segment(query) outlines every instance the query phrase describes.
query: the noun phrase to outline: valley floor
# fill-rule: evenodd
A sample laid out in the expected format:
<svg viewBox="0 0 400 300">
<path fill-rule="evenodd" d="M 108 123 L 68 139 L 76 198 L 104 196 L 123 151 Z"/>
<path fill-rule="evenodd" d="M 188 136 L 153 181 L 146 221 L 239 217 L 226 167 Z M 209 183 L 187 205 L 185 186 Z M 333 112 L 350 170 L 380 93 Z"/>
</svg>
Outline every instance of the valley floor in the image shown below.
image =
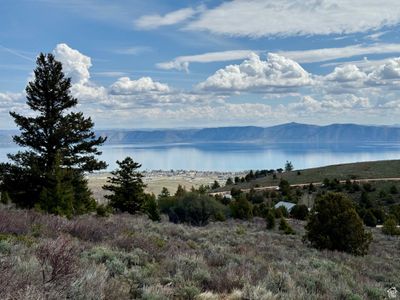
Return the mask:
<svg viewBox="0 0 400 300">
<path fill-rule="evenodd" d="M 143 181 L 147 186 L 145 191 L 157 195 L 161 192 L 162 188 L 166 186 L 172 195 L 180 184 L 188 190 L 193 186 L 198 189 L 200 185 L 212 185 L 215 180 L 218 181 L 221 186 L 225 185 L 226 180 L 230 177 L 233 178 L 237 176 L 241 177 L 246 175 L 246 172 L 230 172 L 196 171 L 190 171 L 180 170 L 176 171 L 148 171 L 143 173 L 144 176 Z M 88 174 L 89 186 L 96 200 L 101 204 L 104 200 L 105 191 L 101 188 L 107 181 L 107 177 L 111 176 L 111 174 L 106 172 L 99 172 L 101 173 Z"/>
</svg>

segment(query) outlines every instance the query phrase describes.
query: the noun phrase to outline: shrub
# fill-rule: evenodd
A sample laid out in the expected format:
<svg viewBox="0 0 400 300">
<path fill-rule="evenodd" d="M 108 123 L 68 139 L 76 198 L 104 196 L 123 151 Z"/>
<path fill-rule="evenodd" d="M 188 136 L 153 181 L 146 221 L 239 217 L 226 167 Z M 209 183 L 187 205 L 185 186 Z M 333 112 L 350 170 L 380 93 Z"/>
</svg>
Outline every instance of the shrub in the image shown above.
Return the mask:
<svg viewBox="0 0 400 300">
<path fill-rule="evenodd" d="M 164 186 L 161 192 L 158 196 L 158 206 L 160 210 L 161 213 L 168 214 L 171 208 L 175 205 L 176 201 L 176 198 L 170 195 L 170 194 L 169 190 L 165 187 Z"/>
<path fill-rule="evenodd" d="M 400 204 L 396 205 L 394 205 L 390 207 L 390 213 L 396 218 L 397 222 L 399 222 L 400 224 Z"/>
<path fill-rule="evenodd" d="M 111 212 L 111 207 L 108 206 L 103 204 L 99 204 L 101 205 L 97 205 L 96 210 L 96 215 L 100 217 L 108 217 Z"/>
<path fill-rule="evenodd" d="M 364 183 L 363 185 L 363 189 L 367 192 L 373 192 L 375 190 L 371 184 L 372 183 Z"/>
<path fill-rule="evenodd" d="M 78 269 L 77 264 L 77 260 L 78 250 L 70 240 L 62 236 L 54 240 L 45 242 L 36 249 L 36 256 L 41 266 L 43 285 L 45 285 L 57 283 L 63 285 L 67 284 L 77 272 Z"/>
<path fill-rule="evenodd" d="M 279 188 L 282 194 L 282 195 L 286 196 L 284 195 L 289 195 L 290 193 L 291 188 L 289 182 L 283 179 L 282 178 L 279 184 Z"/>
<path fill-rule="evenodd" d="M 396 186 L 397 185 L 392 185 L 390 188 L 390 193 L 393 194 L 398 194 L 398 190 Z"/>
<path fill-rule="evenodd" d="M 70 222 L 66 227 L 65 225 L 64 231 L 68 233 L 73 236 L 85 241 L 98 242 L 103 240 L 112 235 L 112 231 L 116 229 L 114 224 L 104 224 L 104 221 L 96 218 L 86 216 L 81 218 L 80 218 Z"/>
<path fill-rule="evenodd" d="M 387 235 L 400 235 L 400 230 L 398 227 L 397 229 L 397 224 L 396 220 L 392 217 L 390 217 L 383 223 L 382 232 Z"/>
<path fill-rule="evenodd" d="M 10 203 L 11 201 L 9 195 L 7 191 L 2 191 L 0 192 L 1 194 L 0 201 L 1 203 L 6 205 Z"/>
<path fill-rule="evenodd" d="M 368 210 L 365 215 L 364 214 L 363 220 L 366 226 L 372 227 L 376 227 L 377 223 L 377 219 L 371 210 Z"/>
<path fill-rule="evenodd" d="M 241 189 L 234 187 L 233 186 L 230 193 L 232 197 L 236 199 L 240 197 L 242 193 L 243 193 Z"/>
<path fill-rule="evenodd" d="M 294 230 L 292 228 L 287 222 L 285 218 L 281 217 L 279 226 L 279 230 L 283 231 L 286 234 L 295 234 Z"/>
<path fill-rule="evenodd" d="M 288 217 L 289 215 L 288 211 L 285 206 L 280 206 L 276 208 L 275 209 L 275 217 L 278 218 L 284 217 Z"/>
<path fill-rule="evenodd" d="M 275 228 L 275 216 L 272 210 L 270 210 L 267 215 L 266 218 L 266 227 L 267 229 L 271 229 Z"/>
<path fill-rule="evenodd" d="M 206 195 L 191 192 L 189 193 L 185 193 L 184 196 L 178 199 L 175 204 L 169 211 L 169 218 L 171 222 L 178 223 L 188 223 L 192 225 L 198 226 L 202 226 L 207 225 L 210 219 L 221 219 L 221 215 L 224 211 L 224 206 L 213 198 Z"/>
<path fill-rule="evenodd" d="M 248 220 L 252 218 L 252 204 L 248 201 L 244 195 L 240 195 L 238 199 L 234 201 L 230 204 L 231 213 L 233 218 Z"/>
<path fill-rule="evenodd" d="M 362 221 L 356 212 L 353 203 L 345 195 L 338 193 L 329 193 L 318 199 L 312 211 L 306 228 L 307 232 L 304 239 L 309 241 L 311 245 L 318 249 L 325 249 L 342 251 L 357 255 L 363 255 L 367 253 L 369 245 L 372 239 L 371 233 L 365 232 Z"/>
<path fill-rule="evenodd" d="M 290 213 L 290 214 L 293 218 L 301 220 L 305 220 L 308 216 L 309 212 L 308 207 L 305 205 L 295 205 L 292 209 Z"/>
</svg>

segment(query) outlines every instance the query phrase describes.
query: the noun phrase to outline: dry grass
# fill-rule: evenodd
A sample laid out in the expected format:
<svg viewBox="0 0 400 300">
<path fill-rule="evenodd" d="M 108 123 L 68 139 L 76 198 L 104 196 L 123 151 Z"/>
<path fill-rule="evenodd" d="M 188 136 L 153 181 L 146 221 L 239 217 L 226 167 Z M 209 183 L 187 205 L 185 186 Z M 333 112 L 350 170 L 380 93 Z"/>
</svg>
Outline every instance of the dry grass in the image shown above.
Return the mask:
<svg viewBox="0 0 400 300">
<path fill-rule="evenodd" d="M 160 194 L 163 187 L 166 187 L 172 194 L 177 190 L 178 184 L 184 187 L 188 190 L 190 190 L 192 186 L 198 188 L 202 185 L 210 185 L 210 187 L 215 180 L 219 181 L 221 185 L 225 185 L 225 180 L 221 180 L 216 173 L 213 175 L 206 175 L 193 177 L 188 175 L 177 175 L 168 177 L 166 176 L 144 176 L 144 182 L 147 186 L 145 190 L 149 193 L 153 193 L 156 195 Z M 102 186 L 106 183 L 107 179 L 110 175 L 110 173 L 97 173 L 88 175 L 88 185 L 92 192 L 95 199 L 100 203 L 104 203 L 104 196 L 106 192 L 102 190 Z"/>
<path fill-rule="evenodd" d="M 166 221 L 155 223 L 143 216 L 115 215 L 105 219 L 88 216 L 70 220 L 28 211 L 12 211 L 0 210 L 0 299 L 222 299 L 385 299 L 387 288 L 394 286 L 400 289 L 400 238 L 389 238 L 374 230 L 374 240 L 367 256 L 357 257 L 342 253 L 326 251 L 320 252 L 303 244 L 301 240 L 304 223 L 289 221 L 298 234 L 286 236 L 277 231 L 266 231 L 264 220 L 258 219 L 248 222 L 230 220 L 222 223 L 212 223 L 202 228 L 173 224 Z"/>
</svg>

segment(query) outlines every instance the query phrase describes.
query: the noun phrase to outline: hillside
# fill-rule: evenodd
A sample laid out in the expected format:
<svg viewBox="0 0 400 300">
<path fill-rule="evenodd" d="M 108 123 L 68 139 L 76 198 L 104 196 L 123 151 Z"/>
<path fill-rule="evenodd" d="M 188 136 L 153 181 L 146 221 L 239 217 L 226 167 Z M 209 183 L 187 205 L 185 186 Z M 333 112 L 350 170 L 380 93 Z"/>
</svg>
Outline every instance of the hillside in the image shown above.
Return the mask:
<svg viewBox="0 0 400 300">
<path fill-rule="evenodd" d="M 371 179 L 400 178 L 400 160 L 388 160 L 386 161 L 377 161 L 343 164 L 300 170 L 295 170 L 291 172 L 284 172 L 281 174 L 277 174 L 276 179 L 271 175 L 264 177 L 258 178 L 249 182 L 239 183 L 238 182 L 237 187 L 243 189 L 248 189 L 252 187 L 274 186 L 278 185 L 281 179 L 285 179 L 291 184 L 304 184 L 322 182 L 325 178 L 342 180 L 351 179 Z M 219 188 L 219 191 L 230 190 L 231 186 Z"/>
<path fill-rule="evenodd" d="M 368 256 L 360 257 L 334 251 L 318 251 L 303 244 L 304 224 L 300 221 L 290 221 L 297 235 L 283 235 L 277 230 L 266 230 L 264 220 L 258 218 L 251 222 L 235 221 L 212 223 L 204 227 L 173 224 L 167 221 L 153 222 L 142 216 L 117 215 L 106 218 L 86 216 L 69 220 L 50 215 L 29 211 L 0 210 L 0 299 L 198 299 L 202 300 L 223 299 L 385 299 L 387 288 L 400 286 L 400 259 L 393 259 L 398 257 L 399 239 L 386 237 L 377 229 L 372 229 L 373 239 Z"/>
</svg>

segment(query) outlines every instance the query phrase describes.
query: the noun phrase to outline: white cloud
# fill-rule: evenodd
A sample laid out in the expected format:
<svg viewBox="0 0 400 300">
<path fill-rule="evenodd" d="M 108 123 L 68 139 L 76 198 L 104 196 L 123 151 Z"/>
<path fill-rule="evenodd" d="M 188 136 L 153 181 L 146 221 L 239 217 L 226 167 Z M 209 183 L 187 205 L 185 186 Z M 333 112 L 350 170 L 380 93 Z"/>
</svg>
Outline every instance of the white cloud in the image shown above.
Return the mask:
<svg viewBox="0 0 400 300">
<path fill-rule="evenodd" d="M 102 72 L 98 72 L 92 73 L 93 75 L 101 77 L 122 77 L 127 75 L 127 73 L 126 72 L 116 71 L 106 71 Z"/>
<path fill-rule="evenodd" d="M 368 39 L 374 41 L 378 41 L 380 40 L 382 36 L 386 35 L 389 31 L 380 31 L 382 32 L 377 32 L 370 34 L 366 36 L 365 35 L 365 39 Z"/>
<path fill-rule="evenodd" d="M 101 103 L 101 102 L 106 100 L 108 97 L 108 92 L 106 88 L 101 86 L 98 86 L 90 82 L 91 83 L 76 83 L 72 85 L 71 90 L 71 94 L 80 101 L 77 103 L 81 105 L 83 104 L 86 105 L 90 103 L 97 104 Z"/>
<path fill-rule="evenodd" d="M 193 8 L 185 8 L 175 11 L 171 12 L 163 16 L 157 14 L 151 15 L 146 15 L 141 17 L 134 22 L 135 26 L 140 29 L 155 29 L 162 26 L 174 25 L 175 24 L 180 23 L 192 17 L 196 12 Z"/>
<path fill-rule="evenodd" d="M 244 50 L 229 50 L 231 51 L 210 52 L 197 55 L 184 56 L 180 56 L 171 61 L 159 63 L 156 66 L 161 69 L 172 69 L 183 70 L 188 71 L 189 63 L 195 62 L 198 63 L 205 63 L 216 62 L 237 60 L 249 58 L 254 53 L 256 53 L 260 51 Z"/>
<path fill-rule="evenodd" d="M 262 60 L 258 55 L 252 54 L 240 64 L 226 66 L 197 86 L 207 92 L 197 90 L 191 92 L 175 89 L 164 83 L 156 81 L 149 77 L 135 78 L 121 77 L 109 86 L 98 85 L 90 79 L 90 58 L 64 44 L 59 44 L 54 52 L 63 53 L 62 57 L 69 67 L 67 76 L 75 75 L 71 90 L 72 95 L 79 99 L 79 110 L 94 117 L 97 125 L 106 127 L 121 126 L 156 127 L 167 126 L 198 126 L 252 124 L 280 123 L 290 121 L 334 122 L 352 120 L 365 120 L 366 116 L 378 120 L 395 120 L 400 108 L 397 88 L 400 86 L 400 58 L 393 58 L 370 64 L 367 60 L 363 66 L 350 64 L 338 66 L 329 74 L 320 76 L 310 74 L 294 61 L 277 54 L 269 54 L 266 60 Z M 31 113 L 26 109 L 24 93 L 0 93 L 0 120 L 9 120 L 8 111 L 13 110 L 26 114 Z M 237 94 L 242 91 L 253 93 L 251 103 L 242 98 L 229 99 L 228 93 Z M 199 61 L 218 59 L 218 55 L 195 58 Z M 136 116 L 132 124 L 132 113 Z"/>
<path fill-rule="evenodd" d="M 124 48 L 114 50 L 115 53 L 125 55 L 137 55 L 146 52 L 152 51 L 152 48 L 147 46 L 134 46 L 130 47 Z"/>
<path fill-rule="evenodd" d="M 400 44 L 377 43 L 370 45 L 364 45 L 360 44 L 343 47 L 333 48 L 327 48 L 306 50 L 284 51 L 278 51 L 276 53 L 287 58 L 294 60 L 299 63 L 311 63 L 329 61 L 344 58 L 370 54 L 379 54 L 400 53 Z M 252 53 L 258 53 L 256 54 L 266 53 L 266 50 L 226 50 L 228 51 L 211 52 L 195 55 L 179 56 L 170 61 L 162 62 L 155 65 L 161 69 L 170 69 L 183 70 L 188 72 L 190 63 L 205 63 L 231 61 L 249 58 Z"/>
<path fill-rule="evenodd" d="M 323 77 L 320 77 L 320 85 L 325 89 L 333 93 L 348 93 L 352 91 L 354 93 L 360 92 L 360 89 L 375 87 L 394 89 L 399 89 L 400 77 L 400 57 L 398 58 L 392 58 L 373 63 L 369 63 L 369 61 L 364 61 L 364 64 L 357 65 L 353 64 L 347 64 L 336 67 L 333 72 Z"/>
<path fill-rule="evenodd" d="M 370 78 L 376 80 L 382 81 L 387 80 L 400 80 L 400 57 L 396 58 L 394 58 L 389 60 L 382 65 L 378 67 L 375 71 L 370 74 Z"/>
<path fill-rule="evenodd" d="M 25 98 L 25 94 L 23 93 L 1 93 L 0 91 L 0 110 L 3 109 L 10 109 L 23 105 Z"/>
<path fill-rule="evenodd" d="M 337 59 L 350 57 L 371 54 L 381 54 L 396 53 L 400 53 L 400 44 L 394 44 L 376 43 L 378 44 L 367 45 L 369 46 L 361 45 L 353 45 L 344 47 L 336 48 L 310 49 L 312 50 L 286 51 L 281 51 L 277 53 L 279 54 L 292 59 L 300 63 L 308 63 L 328 61 Z"/>
<path fill-rule="evenodd" d="M 309 73 L 304 70 L 301 66 L 294 61 L 276 54 L 269 53 L 266 61 L 261 60 L 258 55 L 252 54 L 249 59 L 245 60 L 239 65 L 229 65 L 223 69 L 218 70 L 215 74 L 209 77 L 203 82 L 198 85 L 198 88 L 205 90 L 224 91 L 266 91 L 279 92 L 279 88 L 284 90 L 311 85 L 312 79 Z"/>
<path fill-rule="evenodd" d="M 345 82 L 354 81 L 365 80 L 368 76 L 355 65 L 349 64 L 340 67 L 336 67 L 332 73 L 329 74 L 324 78 L 329 81 Z"/>
<path fill-rule="evenodd" d="M 53 52 L 56 59 L 62 63 L 64 73 L 69 77 L 71 77 L 73 83 L 85 83 L 89 81 L 90 77 L 89 69 L 92 66 L 90 57 L 84 55 L 78 51 L 69 47 L 67 44 L 62 43 L 57 45 Z"/>
<path fill-rule="evenodd" d="M 347 95 L 337 96 L 328 95 L 324 96 L 321 100 L 317 100 L 313 97 L 308 95 L 301 98 L 299 102 L 290 103 L 287 107 L 288 111 L 296 113 L 300 115 L 311 115 L 317 113 L 331 114 L 335 114 L 342 113 L 346 111 L 357 111 L 364 110 L 368 109 L 372 107 L 368 98 L 364 97 L 358 97 L 354 95 L 348 94 Z"/>
<path fill-rule="evenodd" d="M 120 77 L 116 82 L 111 85 L 110 90 L 112 94 L 126 95 L 147 92 L 156 92 L 167 93 L 171 91 L 168 85 L 153 81 L 151 77 L 143 77 L 136 80 L 132 80 L 128 77 Z"/>
<path fill-rule="evenodd" d="M 399 24 L 400 18 L 399 4 L 397 0 L 388 0 L 383 3 L 379 0 L 305 0 L 301 1 L 295 0 L 268 1 L 262 0 L 233 0 L 207 10 L 202 13 L 199 18 L 188 24 L 186 28 L 190 30 L 205 30 L 217 34 L 222 34 L 232 36 L 245 36 L 252 37 L 275 36 L 316 35 L 345 34 L 375 30 L 388 26 Z"/>
</svg>

